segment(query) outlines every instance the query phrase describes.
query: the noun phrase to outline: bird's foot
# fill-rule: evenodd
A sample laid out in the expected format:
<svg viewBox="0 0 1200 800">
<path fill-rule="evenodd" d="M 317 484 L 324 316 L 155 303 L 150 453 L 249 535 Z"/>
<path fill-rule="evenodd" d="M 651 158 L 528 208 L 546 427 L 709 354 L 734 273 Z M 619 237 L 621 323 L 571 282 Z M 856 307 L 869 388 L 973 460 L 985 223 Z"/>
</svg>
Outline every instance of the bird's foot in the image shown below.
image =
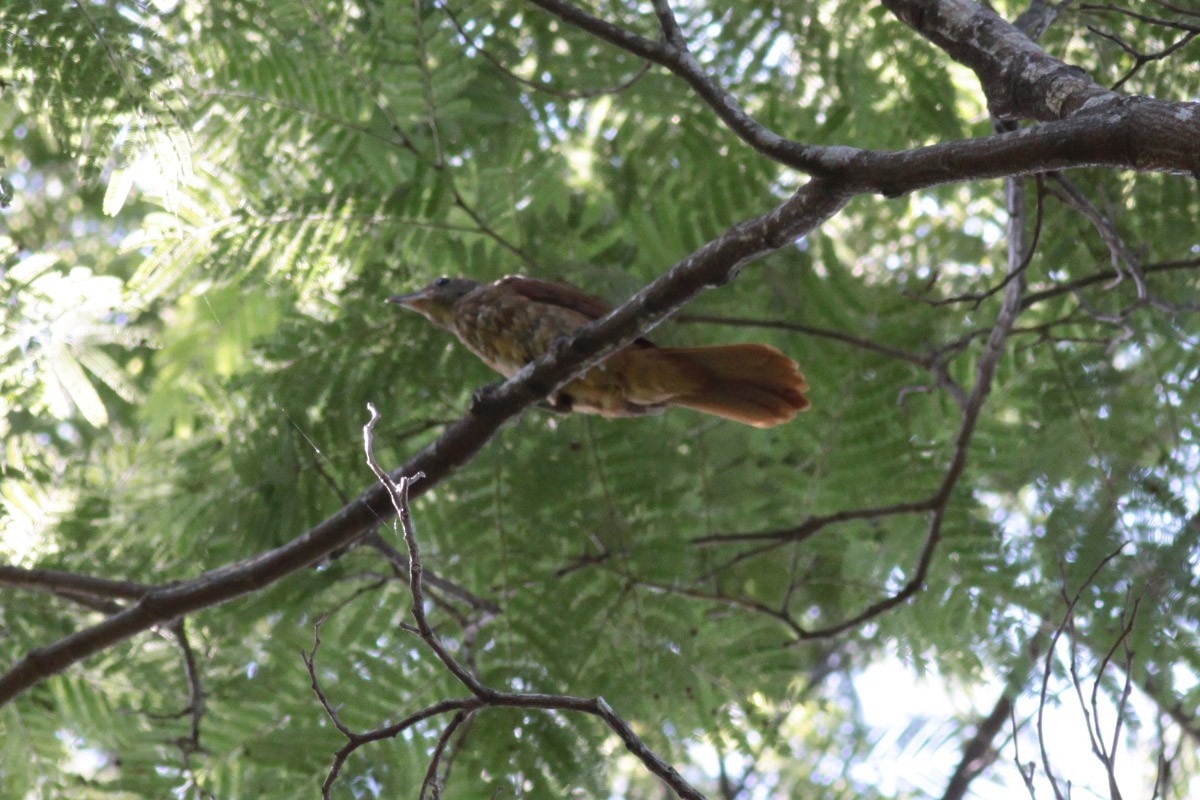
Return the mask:
<svg viewBox="0 0 1200 800">
<path fill-rule="evenodd" d="M 480 409 L 480 407 L 492 401 L 498 393 L 501 384 L 494 382 L 477 388 L 473 393 L 470 408 L 471 413 L 477 413 Z"/>
<path fill-rule="evenodd" d="M 572 340 L 571 336 L 564 335 L 555 337 L 550 344 L 547 352 L 552 358 L 557 359 L 568 350 Z"/>
<path fill-rule="evenodd" d="M 573 411 L 574 403 L 574 399 L 568 394 L 559 394 L 550 397 L 539 403 L 539 407 L 551 412 L 559 414 L 568 414 Z"/>
</svg>

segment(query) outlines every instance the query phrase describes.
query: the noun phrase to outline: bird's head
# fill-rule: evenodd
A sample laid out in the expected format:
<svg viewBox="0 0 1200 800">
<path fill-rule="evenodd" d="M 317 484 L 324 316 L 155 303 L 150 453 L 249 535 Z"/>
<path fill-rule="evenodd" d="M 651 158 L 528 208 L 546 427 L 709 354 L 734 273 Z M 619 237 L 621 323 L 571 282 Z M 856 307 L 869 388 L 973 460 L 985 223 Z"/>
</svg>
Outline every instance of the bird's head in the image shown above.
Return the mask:
<svg viewBox="0 0 1200 800">
<path fill-rule="evenodd" d="M 457 301 L 480 285 L 477 281 L 460 278 L 452 278 L 443 276 L 416 292 L 399 296 L 387 298 L 386 302 L 397 304 L 418 312 L 439 327 L 454 331 L 453 307 Z"/>
</svg>

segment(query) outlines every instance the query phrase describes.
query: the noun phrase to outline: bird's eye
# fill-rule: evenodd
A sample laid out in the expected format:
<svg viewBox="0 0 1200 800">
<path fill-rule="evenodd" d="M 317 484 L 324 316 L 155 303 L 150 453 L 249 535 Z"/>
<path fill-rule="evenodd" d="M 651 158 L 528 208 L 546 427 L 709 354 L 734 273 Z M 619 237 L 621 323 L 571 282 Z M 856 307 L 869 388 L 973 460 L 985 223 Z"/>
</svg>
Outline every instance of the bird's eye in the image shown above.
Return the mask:
<svg viewBox="0 0 1200 800">
<path fill-rule="evenodd" d="M 450 279 L 447 277 L 441 277 L 434 281 L 434 287 L 444 287 L 450 283 Z"/>
</svg>

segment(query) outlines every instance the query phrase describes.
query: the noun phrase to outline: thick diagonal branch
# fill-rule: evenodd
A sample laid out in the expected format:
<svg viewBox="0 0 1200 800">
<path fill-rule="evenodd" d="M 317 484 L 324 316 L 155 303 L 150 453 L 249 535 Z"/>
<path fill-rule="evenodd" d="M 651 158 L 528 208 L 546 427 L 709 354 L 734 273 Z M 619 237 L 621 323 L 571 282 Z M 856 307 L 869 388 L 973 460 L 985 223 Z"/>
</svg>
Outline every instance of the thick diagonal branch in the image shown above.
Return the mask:
<svg viewBox="0 0 1200 800">
<path fill-rule="evenodd" d="M 633 341 L 703 290 L 729 282 L 749 261 L 781 247 L 815 228 L 843 206 L 848 196 L 816 180 L 772 210 L 737 226 L 686 257 L 612 313 L 581 330 L 569 343 L 529 365 L 447 429 L 440 437 L 398 469 L 396 475 L 426 474 L 413 495 L 428 490 L 471 459 L 507 420 L 529 407 L 612 352 Z M 387 491 L 376 483 L 333 515 L 281 547 L 202 574 L 193 579 L 147 592 L 127 609 L 48 646 L 31 651 L 0 677 L 0 706 L 42 680 L 110 646 L 164 622 L 257 591 L 322 558 L 394 512 Z"/>
<path fill-rule="evenodd" d="M 1084 71 L 1049 55 L 1021 30 L 985 6 L 972 0 L 883 0 L 883 5 L 917 32 L 973 71 L 979 77 L 993 115 L 1002 119 L 1027 118 L 1047 120 L 1064 118 L 1082 109 L 1102 102 L 1120 100 L 1122 96 L 1096 83 Z"/>
</svg>

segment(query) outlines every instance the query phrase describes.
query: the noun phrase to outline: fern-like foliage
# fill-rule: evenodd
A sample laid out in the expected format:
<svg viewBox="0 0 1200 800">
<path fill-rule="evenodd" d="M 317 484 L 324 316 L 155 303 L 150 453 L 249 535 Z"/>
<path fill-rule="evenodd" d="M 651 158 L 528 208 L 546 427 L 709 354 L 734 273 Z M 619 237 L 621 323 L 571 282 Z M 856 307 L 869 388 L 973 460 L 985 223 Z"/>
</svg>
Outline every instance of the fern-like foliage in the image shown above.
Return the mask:
<svg viewBox="0 0 1200 800">
<path fill-rule="evenodd" d="M 1068 176 L 1135 253 L 1144 273 L 1115 280 L 1107 238 L 1046 179 L 1026 299 L 977 424 L 963 445 L 961 397 L 972 391 L 1001 296 L 939 305 L 937 299 L 994 289 L 1006 272 L 1004 195 L 996 184 L 950 185 L 891 200 L 861 197 L 811 235 L 768 256 L 649 335 L 665 345 L 764 341 L 796 358 L 813 388 L 814 409 L 791 424 L 760 432 L 683 410 L 618 422 L 532 410 L 502 430 L 474 460 L 414 502 L 435 628 L 484 683 L 497 689 L 603 696 L 652 748 L 713 796 L 917 797 L 938 791 L 976 719 L 934 708 L 881 732 L 859 704 L 859 685 L 884 663 L 905 683 L 924 673 L 985 704 L 1009 685 L 1020 724 L 1038 709 L 1042 674 L 1067 699 L 1074 676 L 1095 674 L 1098 695 L 1120 703 L 1127 676 L 1143 710 L 1185 722 L 1195 716 L 1197 503 L 1196 184 L 1178 177 L 1093 172 Z M 706 242 L 774 206 L 804 179 L 746 148 L 685 84 L 527 4 L 510 0 L 227 0 L 171 3 L 8 3 L 0 12 L 0 201 L 13 189 L 0 242 L 1 553 L 6 563 L 158 584 L 185 579 L 290 541 L 368 486 L 360 436 L 368 401 L 384 411 L 376 445 L 383 465 L 398 466 L 468 408 L 472 390 L 496 377 L 442 331 L 381 301 L 445 273 L 489 280 L 514 271 L 569 281 L 616 304 Z M 0 709 L 0 795 L 18 797 L 293 797 L 314 795 L 343 740 L 315 696 L 302 652 L 343 724 L 363 732 L 465 692 L 409 628 L 411 598 L 402 569 L 363 543 L 266 588 L 102 652 Z M 674 5 L 697 62 L 764 124 L 799 141 L 896 150 L 990 131 L 975 79 L 882 10 L 811 0 L 781 5 L 749 1 Z M 597 719 L 522 709 L 483 709 L 463 724 L 443 758 L 447 797 L 656 796 L 662 790 Z M 446 720 L 438 717 L 356 752 L 344 766 L 333 797 L 416 796 Z M 4 585 L 0 614 L 2 664 L 101 619 L 111 607 Z M 932 527 L 929 512 L 854 515 L 811 534 L 786 535 L 810 519 L 935 497 L 958 454 L 966 461 L 937 522 L 939 539 L 920 591 L 906 603 L 828 640 L 804 635 L 851 618 L 912 580 Z M 1115 81 L 1115 55 L 1078 19 L 1065 17 L 1046 34 L 1047 51 Z M 1133 76 L 1129 89 L 1165 97 L 1194 96 L 1196 71 L 1166 57 Z M 589 11 L 657 40 L 657 18 L 635 2 L 595 2 Z M 1166 43 L 1161 25 L 1122 34 L 1149 51 Z M 1020 789 L 1008 750 L 988 775 Z M 1148 747 L 1154 726 L 1130 712 L 1136 742 Z M 870 769 L 882 762 L 904 775 L 886 781 Z M 1178 773 L 1194 779 L 1197 763 L 1180 756 Z M 1059 660 L 1040 660 L 1059 630 Z"/>
</svg>

